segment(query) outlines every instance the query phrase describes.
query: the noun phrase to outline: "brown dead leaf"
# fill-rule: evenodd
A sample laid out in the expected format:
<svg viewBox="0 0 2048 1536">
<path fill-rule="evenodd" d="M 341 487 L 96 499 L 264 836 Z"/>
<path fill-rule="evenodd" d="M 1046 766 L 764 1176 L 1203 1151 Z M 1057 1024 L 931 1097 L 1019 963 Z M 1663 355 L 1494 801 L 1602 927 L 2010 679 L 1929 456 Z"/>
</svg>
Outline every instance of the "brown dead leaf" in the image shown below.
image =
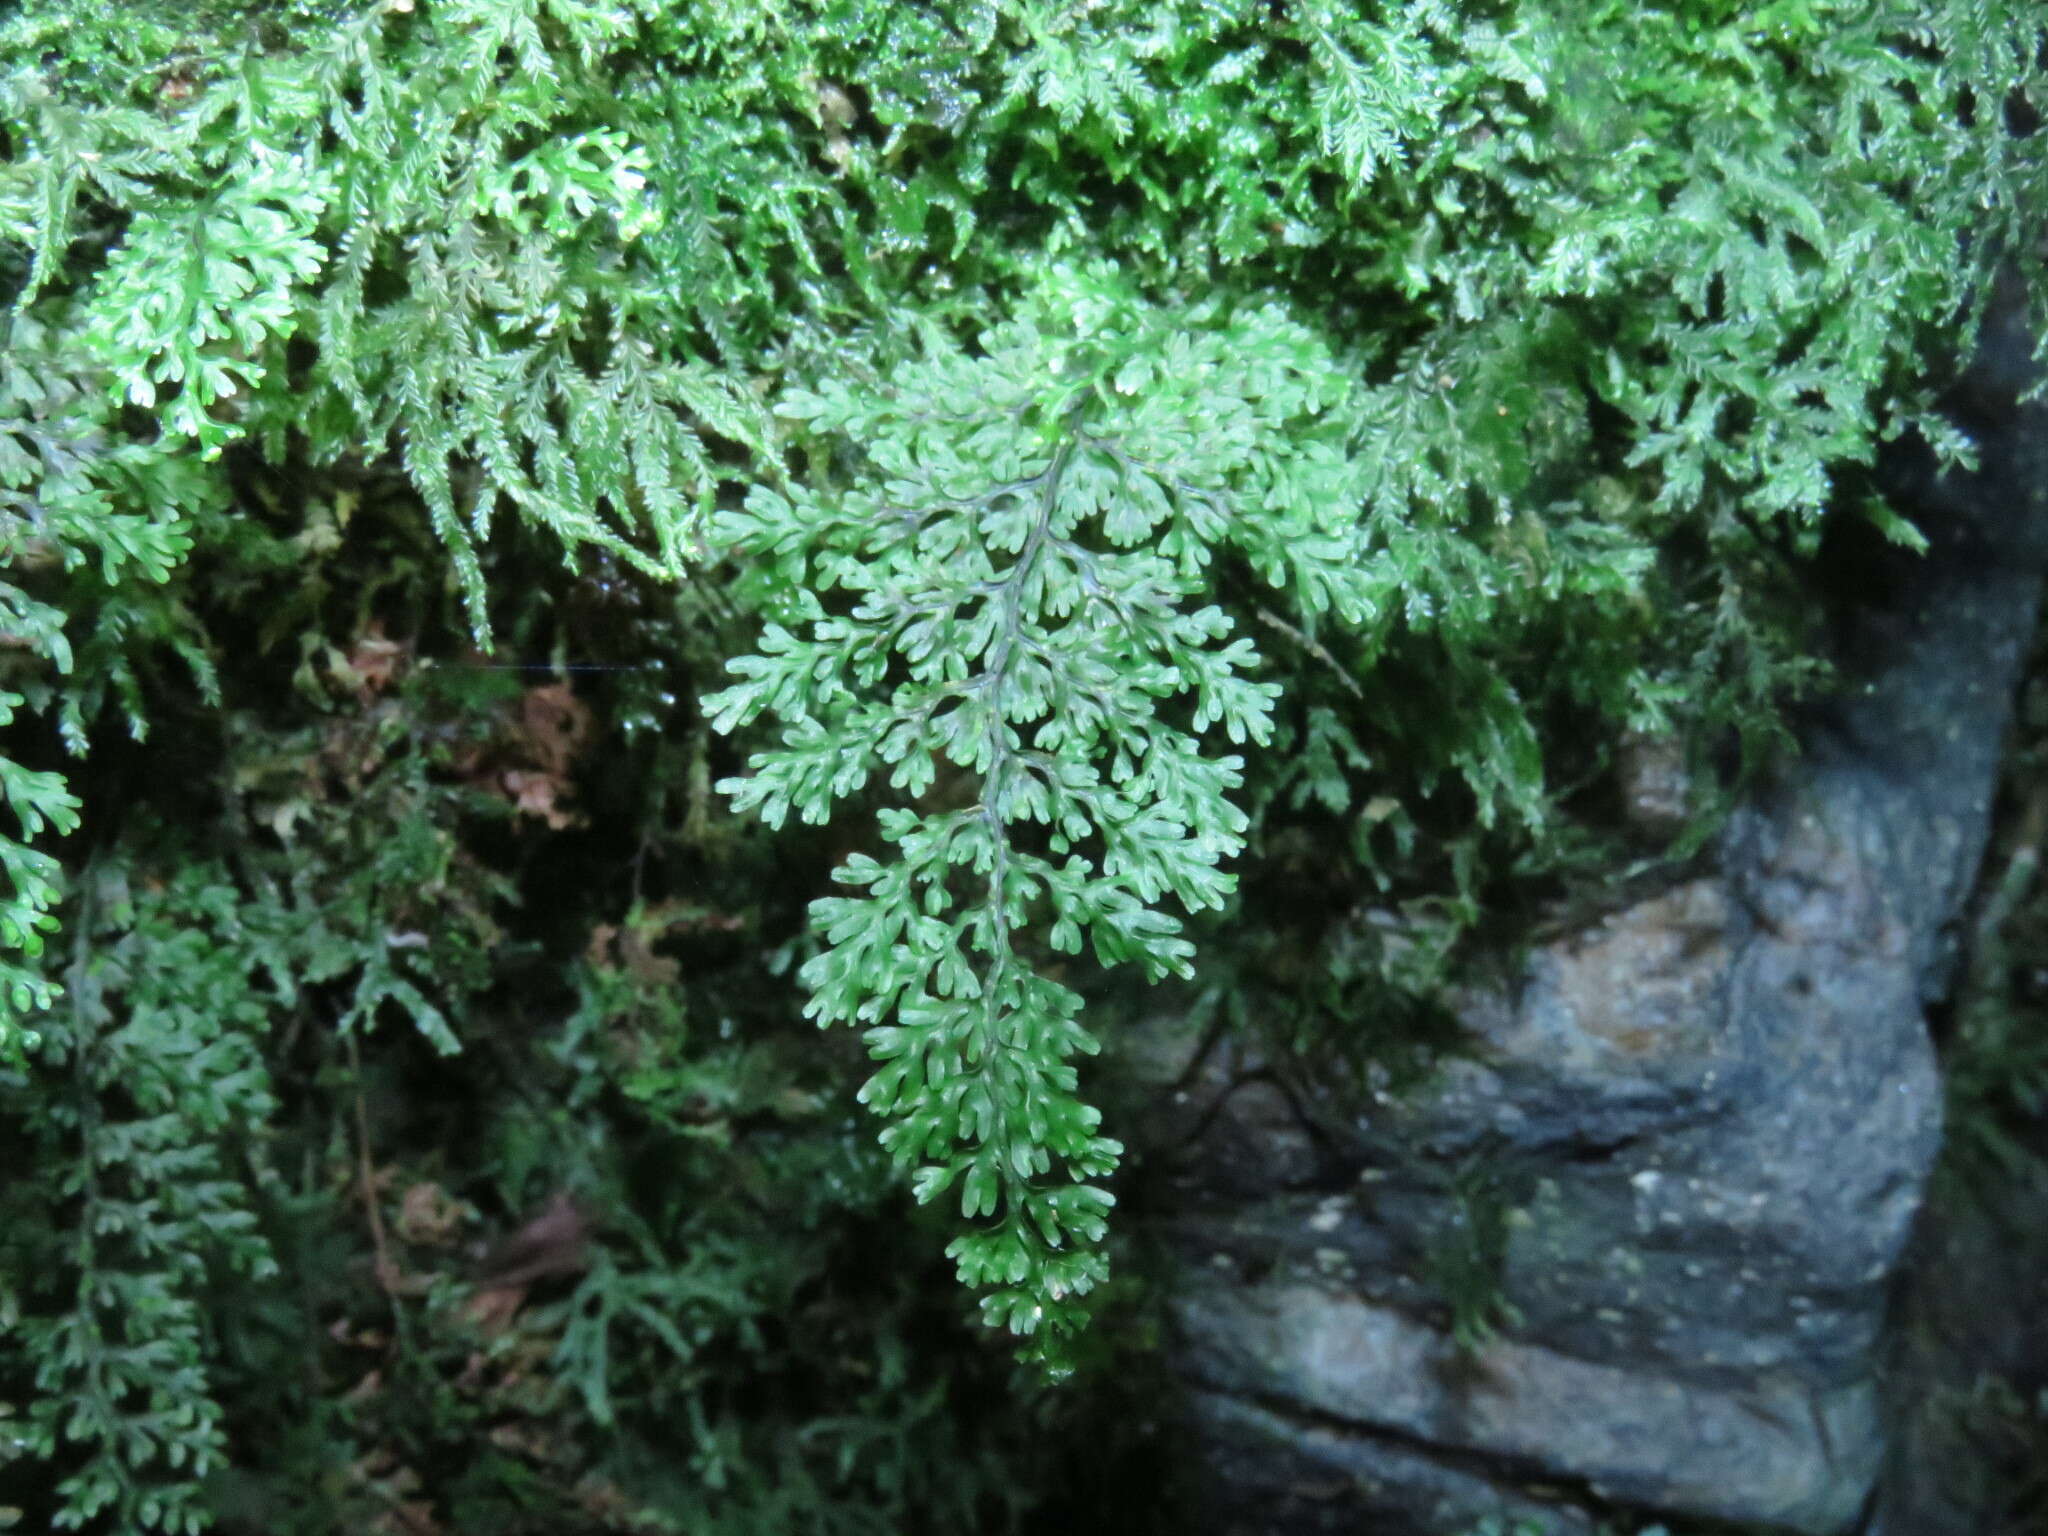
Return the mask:
<svg viewBox="0 0 2048 1536">
<path fill-rule="evenodd" d="M 526 1298 L 526 1287 L 518 1285 L 488 1287 L 475 1292 L 462 1306 L 463 1317 L 488 1338 L 495 1338 L 510 1328 Z"/>
<path fill-rule="evenodd" d="M 564 776 L 593 733 L 592 713 L 565 684 L 555 683 L 529 689 L 523 696 L 514 732 L 531 761 L 551 775 Z"/>
<path fill-rule="evenodd" d="M 479 1266 L 478 1282 L 488 1287 L 524 1286 L 546 1276 L 574 1273 L 588 1267 L 589 1223 L 566 1190 L 555 1195 L 548 1206 L 490 1253 Z"/>
<path fill-rule="evenodd" d="M 567 781 L 547 772 L 509 769 L 500 774 L 500 783 L 518 812 L 542 817 L 552 830 L 560 830 L 575 823 L 576 818 L 558 806 L 557 799 L 570 793 Z"/>
<path fill-rule="evenodd" d="M 372 1368 L 352 1387 L 342 1395 L 341 1401 L 348 1404 L 360 1404 L 373 1398 L 381 1392 L 383 1384 L 381 1370 Z"/>
<path fill-rule="evenodd" d="M 373 619 L 355 643 L 348 657 L 348 667 L 360 677 L 362 687 L 374 694 L 389 686 L 405 653 L 405 645 L 384 637 L 381 620 Z"/>
<path fill-rule="evenodd" d="M 569 1449 L 562 1441 L 547 1434 L 536 1424 L 511 1422 L 495 1426 L 488 1432 L 491 1443 L 501 1449 L 519 1454 L 541 1463 L 554 1463 L 568 1459 Z"/>
<path fill-rule="evenodd" d="M 515 716 L 501 725 L 499 739 L 489 747 L 467 742 L 451 749 L 450 768 L 473 787 L 510 801 L 518 813 L 543 819 L 554 831 L 581 824 L 581 818 L 564 807 L 574 794 L 569 773 L 575 759 L 595 734 L 590 710 L 562 683 L 528 689 L 521 697 Z"/>
<path fill-rule="evenodd" d="M 398 1235 L 406 1242 L 423 1246 L 444 1247 L 452 1243 L 465 1215 L 464 1207 L 436 1183 L 429 1181 L 414 1184 L 405 1191 L 395 1225 Z"/>
<path fill-rule="evenodd" d="M 624 967 L 635 980 L 645 985 L 671 987 L 679 982 L 681 965 L 675 959 L 655 955 L 650 946 L 651 933 L 643 928 L 629 927 L 620 939 L 619 948 Z"/>
<path fill-rule="evenodd" d="M 353 642 L 346 654 L 330 647 L 327 652 L 328 671 L 339 685 L 355 690 L 359 704 L 367 705 L 390 686 L 406 654 L 406 645 L 383 636 L 381 620 L 372 620 Z"/>
</svg>

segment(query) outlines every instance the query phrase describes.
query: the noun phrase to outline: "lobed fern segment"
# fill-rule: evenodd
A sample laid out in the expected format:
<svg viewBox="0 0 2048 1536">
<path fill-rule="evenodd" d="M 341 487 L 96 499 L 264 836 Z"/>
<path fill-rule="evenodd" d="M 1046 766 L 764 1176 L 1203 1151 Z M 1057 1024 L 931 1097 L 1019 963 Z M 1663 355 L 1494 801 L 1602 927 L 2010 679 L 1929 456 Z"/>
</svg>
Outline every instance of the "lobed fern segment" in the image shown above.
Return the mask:
<svg viewBox="0 0 2048 1536">
<path fill-rule="evenodd" d="M 0 1062 L 0 1120 L 47 1178 L 14 1180 L 0 1195 L 0 1273 L 18 1281 L 27 1315 L 16 1317 L 0 1291 L 0 1341 L 18 1331 L 38 1393 L 22 1419 L 20 1445 L 32 1459 L 70 1467 L 56 1485 L 50 1528 L 197 1534 L 213 1522 L 203 1480 L 229 1459 L 223 1409 L 214 1394 L 207 1287 L 231 1272 L 257 1284 L 279 1273 L 270 1241 L 257 1227 L 258 1191 L 274 1179 L 249 1133 L 276 1109 L 259 1039 L 286 978 L 270 974 L 257 944 L 276 927 L 256 903 L 243 902 L 218 865 L 191 863 L 162 885 L 122 864 L 93 865 L 79 876 L 80 910 L 69 925 L 68 1007 L 44 1016 L 43 1063 L 65 1070 L 37 1075 Z"/>
<path fill-rule="evenodd" d="M 1221 555 L 1234 551 L 1308 610 L 1362 621 L 1378 607 L 1335 423 L 1346 385 L 1316 339 L 1271 307 L 1226 320 L 1210 305 L 1178 315 L 1137 305 L 1102 271 L 1060 274 L 1018 320 L 982 336 L 985 356 L 941 355 L 903 366 L 881 390 L 840 382 L 786 397 L 783 414 L 864 445 L 867 469 L 843 495 L 758 490 L 714 529 L 725 548 L 786 566 L 796 598 L 710 707 L 721 731 L 774 715 L 781 739 L 720 788 L 773 827 L 794 814 L 816 823 L 880 774 L 900 801 L 878 814 L 891 859 L 854 854 L 834 877 L 857 891 L 813 904 L 826 946 L 803 969 L 812 1018 L 864 1026 L 877 1070 L 860 1097 L 891 1123 L 881 1139 L 924 1203 L 959 1185 L 962 1214 L 981 1223 L 949 1246 L 962 1283 L 985 1288 L 984 1319 L 1032 1340 L 1025 1354 L 1054 1368 L 1108 1262 L 1099 1249 L 1120 1143 L 1098 1134 L 1099 1112 L 1078 1098 L 1074 1059 L 1098 1049 L 1057 958 L 1090 947 L 1103 964 L 1137 963 L 1151 979 L 1190 972 L 1191 946 L 1166 897 L 1192 912 L 1222 907 L 1235 882 L 1219 865 L 1242 848 L 1248 818 L 1231 800 L 1243 762 L 1204 741 L 1265 742 L 1277 686 L 1254 679 L 1259 654 L 1207 595 Z"/>
</svg>

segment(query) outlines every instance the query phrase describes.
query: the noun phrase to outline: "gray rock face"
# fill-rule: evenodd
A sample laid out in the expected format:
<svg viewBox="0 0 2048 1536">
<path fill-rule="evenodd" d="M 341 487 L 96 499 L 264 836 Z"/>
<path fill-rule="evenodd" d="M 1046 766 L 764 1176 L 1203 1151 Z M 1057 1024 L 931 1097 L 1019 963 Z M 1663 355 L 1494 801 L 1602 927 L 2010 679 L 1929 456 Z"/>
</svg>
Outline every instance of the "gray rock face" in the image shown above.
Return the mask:
<svg viewBox="0 0 2048 1536">
<path fill-rule="evenodd" d="M 1936 546 L 1849 627 L 1844 667 L 1865 683 L 1811 722 L 1793 776 L 1735 816 L 1708 873 L 1656 892 L 1533 951 L 1509 983 L 1470 987 L 1447 1000 L 1478 1046 L 1416 1093 L 1359 1107 L 1233 1041 L 1197 1043 L 1157 1020 L 1132 1055 L 1167 1103 L 1139 1143 L 1169 1191 L 1157 1222 L 1186 1267 L 1173 1301 L 1177 1355 L 1215 1480 L 1206 1508 L 1219 1532 L 1454 1531 L 1481 1514 L 1520 1515 L 1553 1532 L 1589 1532 L 1597 1515 L 1708 1517 L 1824 1536 L 1852 1528 L 1868 1504 L 1887 1450 L 1876 1379 L 1888 1292 L 1940 1142 L 1942 1097 L 1923 1009 L 1946 988 L 1955 920 L 1982 853 L 2006 716 L 2039 599 L 2048 519 L 2048 421 L 2037 407 L 1981 434 L 1983 473 L 1939 478 L 1907 461 L 1895 477 Z M 1477 1351 L 1453 1347 L 1438 1290 L 1414 1277 L 1493 1231 L 1508 1321 Z M 2010 367 L 2014 337 L 1993 335 L 1987 368 Z"/>
<path fill-rule="evenodd" d="M 1868 1381 L 1815 1390 L 1788 1377 L 1743 1388 L 1713 1388 L 1676 1373 L 1589 1360 L 1559 1351 L 1502 1340 L 1464 1362 L 1437 1331 L 1390 1308 L 1339 1295 L 1315 1283 L 1282 1281 L 1255 1287 L 1249 1296 L 1215 1285 L 1191 1289 L 1178 1312 L 1183 1327 L 1213 1340 L 1199 1367 L 1211 1389 L 1372 1428 L 1414 1443 L 1482 1454 L 1496 1463 L 1562 1473 L 1597 1498 L 1821 1531 L 1838 1530 L 1853 1517 L 1876 1470 L 1877 1397 Z"/>
<path fill-rule="evenodd" d="M 1885 1386 L 1892 1438 L 1883 1482 L 1860 1536 L 1970 1536 L 2011 1527 L 2007 1477 L 2039 1474 L 2025 1464 L 2026 1446 L 1972 1424 L 1985 1377 L 2035 1385 L 2048 1379 L 2048 1160 L 2011 1168 L 2002 1180 L 1974 1178 L 1964 1196 L 1924 1213 L 1890 1319 Z M 1992 436 L 1998 457 L 1987 456 L 1986 470 L 2031 499 L 2035 529 L 2048 521 L 2048 409 L 2037 407 L 2020 420 L 2032 428 Z M 2025 378 L 2025 338 L 2010 329 L 1989 348 L 2009 390 Z M 2048 1158 L 2048 1134 L 2038 1127 L 2031 1143 L 2037 1158 Z M 1979 404 L 1995 419 L 1996 399 Z"/>
</svg>

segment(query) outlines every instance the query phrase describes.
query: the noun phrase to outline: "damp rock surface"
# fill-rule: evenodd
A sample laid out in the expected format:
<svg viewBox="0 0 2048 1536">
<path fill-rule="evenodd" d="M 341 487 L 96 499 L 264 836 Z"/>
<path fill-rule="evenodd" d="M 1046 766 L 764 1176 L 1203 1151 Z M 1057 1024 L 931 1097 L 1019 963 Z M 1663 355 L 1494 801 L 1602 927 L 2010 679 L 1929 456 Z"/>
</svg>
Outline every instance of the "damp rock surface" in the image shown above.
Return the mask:
<svg viewBox="0 0 2048 1536">
<path fill-rule="evenodd" d="M 1976 422 L 1981 471 L 1940 473 L 1908 454 L 1887 465 L 1896 500 L 1928 531 L 1933 548 L 1845 616 L 1840 659 L 1854 686 L 1803 722 L 1801 760 L 1736 814 L 1705 869 L 1531 949 L 1514 975 L 1446 997 L 1474 1045 L 1417 1092 L 1360 1100 L 1230 1038 L 1192 1039 L 1155 1020 L 1130 1055 L 1162 1103 L 1142 1141 L 1155 1227 L 1180 1261 L 1172 1346 L 1212 1485 L 1204 1514 L 1219 1532 L 1456 1531 L 1488 1512 L 1575 1536 L 1603 1517 L 1712 1519 L 1829 1536 L 1869 1520 L 1895 1430 L 1880 1407 L 1889 1300 L 1941 1141 L 1941 1087 L 1925 1013 L 1950 983 L 1959 915 L 1981 860 L 2010 702 L 2033 630 L 2048 539 L 2048 410 L 2009 406 Z M 1474 1215 L 1475 1168 L 1502 1227 L 1498 1330 L 1475 1350 L 1457 1348 L 1427 1257 Z M 2023 339 L 1993 325 L 1969 407 L 2007 388 Z"/>
</svg>

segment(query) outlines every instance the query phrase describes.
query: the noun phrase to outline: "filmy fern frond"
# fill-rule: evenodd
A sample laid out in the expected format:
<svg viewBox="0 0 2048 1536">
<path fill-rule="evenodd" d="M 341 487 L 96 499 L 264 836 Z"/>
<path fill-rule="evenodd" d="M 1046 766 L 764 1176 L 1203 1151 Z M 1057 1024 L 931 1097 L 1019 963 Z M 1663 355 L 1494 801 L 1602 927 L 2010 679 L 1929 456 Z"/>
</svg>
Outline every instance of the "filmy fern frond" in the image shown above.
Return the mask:
<svg viewBox="0 0 2048 1536">
<path fill-rule="evenodd" d="M 786 397 L 783 413 L 864 442 L 869 469 L 843 494 L 758 492 L 713 525 L 722 546 L 786 565 L 804 596 L 708 707 L 722 730 L 772 715 L 781 736 L 723 789 L 773 826 L 792 814 L 811 822 L 879 778 L 897 803 L 880 814 L 888 860 L 857 854 L 835 876 L 858 891 L 813 906 L 827 946 L 803 971 L 818 1022 L 861 1024 L 880 1067 L 860 1096 L 891 1123 L 882 1138 L 924 1202 L 958 1186 L 962 1214 L 977 1224 L 948 1249 L 991 1323 L 1032 1338 L 1027 1355 L 1057 1367 L 1086 1295 L 1108 1272 L 1099 1244 L 1119 1147 L 1078 1094 L 1073 1058 L 1096 1051 L 1058 957 L 1090 948 L 1102 964 L 1136 963 L 1151 978 L 1188 973 L 1191 947 L 1165 898 L 1192 912 L 1221 907 L 1235 880 L 1219 866 L 1242 847 L 1247 818 L 1232 802 L 1242 760 L 1205 744 L 1265 741 L 1275 686 L 1254 679 L 1260 657 L 1206 595 L 1228 551 L 1307 606 L 1362 618 L 1375 600 L 1331 423 L 1346 387 L 1326 352 L 1280 313 L 1155 312 L 1121 296 L 1105 273 L 1062 273 L 1021 318 L 982 337 L 985 357 L 941 356 L 902 368 L 879 393 L 837 383 Z"/>
</svg>

